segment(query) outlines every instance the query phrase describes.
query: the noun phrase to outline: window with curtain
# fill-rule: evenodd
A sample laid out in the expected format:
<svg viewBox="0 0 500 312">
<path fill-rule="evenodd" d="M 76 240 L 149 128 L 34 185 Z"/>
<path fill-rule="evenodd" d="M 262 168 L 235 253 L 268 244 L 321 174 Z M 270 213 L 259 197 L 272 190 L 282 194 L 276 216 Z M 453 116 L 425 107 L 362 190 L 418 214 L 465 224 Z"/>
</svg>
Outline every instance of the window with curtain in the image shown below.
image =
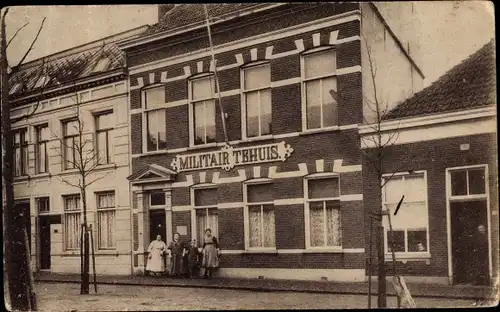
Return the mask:
<svg viewBox="0 0 500 312">
<path fill-rule="evenodd" d="M 102 113 L 95 116 L 96 126 L 96 138 L 97 154 L 97 158 L 98 164 L 108 164 L 113 162 L 112 157 L 112 153 L 110 147 L 113 138 L 112 134 L 114 126 L 113 113 L 112 111 L 107 111 L 109 112 Z"/>
<path fill-rule="evenodd" d="M 47 146 L 50 135 L 49 133 L 49 129 L 47 124 L 43 125 L 35 127 L 36 137 L 36 146 L 35 150 L 36 168 L 37 173 L 48 173 L 48 155 Z"/>
<path fill-rule="evenodd" d="M 115 192 L 97 193 L 97 209 L 98 237 L 98 249 L 116 249 L 115 224 L 116 215 L 115 206 Z"/>
<path fill-rule="evenodd" d="M 425 177 L 425 173 L 413 173 L 415 174 L 396 175 L 387 180 L 383 188 L 383 202 L 385 209 L 390 211 L 393 234 L 392 240 L 389 230 L 389 224 L 387 218 L 383 218 L 383 223 L 386 246 L 386 251 L 391 252 L 394 245 L 394 252 L 428 252 L 428 220 L 427 193 Z M 396 216 L 394 213 L 398 203 L 401 199 L 404 194 L 404 200 Z"/>
<path fill-rule="evenodd" d="M 217 188 L 207 188 L 205 189 L 194 189 L 194 200 L 196 216 L 197 242 L 202 246 L 204 238 L 204 233 L 207 228 L 211 229 L 212 234 L 218 238 L 218 221 L 217 198 Z"/>
<path fill-rule="evenodd" d="M 72 169 L 76 168 L 76 166 L 78 159 L 77 150 L 79 134 L 79 122 L 76 120 L 69 121 L 63 122 L 63 137 L 64 142 L 63 147 L 64 169 Z"/>
<path fill-rule="evenodd" d="M 305 93 L 306 109 L 306 129 L 316 129 L 334 126 L 338 125 L 338 103 L 336 97 L 337 88 L 336 65 L 336 51 L 331 49 L 321 51 L 304 55 L 302 59 L 303 61 L 303 89 Z M 332 90 L 335 95 L 332 97 Z"/>
<path fill-rule="evenodd" d="M 273 200 L 273 194 L 271 184 L 267 183 L 265 184 L 253 184 L 246 185 L 247 189 L 246 208 L 248 212 L 248 220 L 247 224 L 249 228 L 248 247 L 251 248 L 276 248 L 275 227 L 275 214 Z"/>
<path fill-rule="evenodd" d="M 309 213 L 309 235 L 310 239 L 309 244 L 310 247 L 341 247 L 342 243 L 342 234 L 340 212 L 340 189 L 339 178 L 308 179 L 307 206 Z"/>
<path fill-rule="evenodd" d="M 272 133 L 271 125 L 272 123 L 272 115 L 271 92 L 271 75 L 270 64 L 262 64 L 243 69 L 243 89 L 246 113 L 246 137 L 254 137 L 266 135 Z"/>
<path fill-rule="evenodd" d="M 213 76 L 207 76 L 205 77 L 197 78 L 190 80 L 191 104 L 189 105 L 193 105 L 193 122 L 194 144 L 197 145 L 210 143 L 216 141 L 215 104 L 215 81 Z"/>
<path fill-rule="evenodd" d="M 28 171 L 28 146 L 27 133 L 27 129 L 21 129 L 13 132 L 14 134 L 14 176 L 22 176 L 27 175 Z"/>
<path fill-rule="evenodd" d="M 81 219 L 80 195 L 71 195 L 63 197 L 64 207 L 64 238 L 65 250 L 78 250 L 80 247 Z"/>
<path fill-rule="evenodd" d="M 164 107 L 165 105 L 165 89 L 164 85 L 159 87 L 151 88 L 144 90 L 144 94 L 146 113 L 146 120 L 147 142 L 146 147 L 147 151 L 155 151 L 167 149 L 166 130 L 166 111 Z"/>
</svg>

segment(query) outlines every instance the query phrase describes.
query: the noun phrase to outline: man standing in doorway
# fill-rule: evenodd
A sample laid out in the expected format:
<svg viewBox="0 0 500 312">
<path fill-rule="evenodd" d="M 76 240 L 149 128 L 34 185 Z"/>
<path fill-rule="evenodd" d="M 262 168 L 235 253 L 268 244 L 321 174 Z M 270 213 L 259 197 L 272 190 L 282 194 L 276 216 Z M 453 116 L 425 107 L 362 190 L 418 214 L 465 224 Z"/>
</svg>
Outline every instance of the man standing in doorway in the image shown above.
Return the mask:
<svg viewBox="0 0 500 312">
<path fill-rule="evenodd" d="M 477 226 L 472 242 L 473 246 L 471 256 L 476 259 L 474 264 L 472 270 L 473 277 L 476 285 L 488 285 L 488 238 L 486 229 L 484 225 L 481 224 Z"/>
</svg>

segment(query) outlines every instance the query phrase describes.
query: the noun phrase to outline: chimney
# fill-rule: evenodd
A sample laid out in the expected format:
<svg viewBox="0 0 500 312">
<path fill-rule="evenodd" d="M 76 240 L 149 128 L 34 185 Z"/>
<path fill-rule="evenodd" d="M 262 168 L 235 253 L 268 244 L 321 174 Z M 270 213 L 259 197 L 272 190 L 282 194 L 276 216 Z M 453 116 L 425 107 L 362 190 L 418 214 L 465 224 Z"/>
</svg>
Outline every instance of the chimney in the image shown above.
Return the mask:
<svg viewBox="0 0 500 312">
<path fill-rule="evenodd" d="M 158 7 L 158 22 L 161 22 L 165 14 L 175 7 L 175 4 L 159 4 Z"/>
</svg>

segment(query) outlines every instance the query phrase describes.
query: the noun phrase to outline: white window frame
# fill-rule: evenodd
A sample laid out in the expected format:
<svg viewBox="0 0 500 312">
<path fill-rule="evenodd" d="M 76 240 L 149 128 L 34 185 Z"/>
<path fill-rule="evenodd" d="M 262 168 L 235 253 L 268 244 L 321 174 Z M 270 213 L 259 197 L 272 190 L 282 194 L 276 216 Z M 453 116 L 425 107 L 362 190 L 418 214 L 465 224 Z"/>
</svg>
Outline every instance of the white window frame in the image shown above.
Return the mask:
<svg viewBox="0 0 500 312">
<path fill-rule="evenodd" d="M 165 102 L 163 107 L 159 107 L 149 108 L 147 106 L 146 91 L 157 88 L 165 88 L 165 84 L 154 84 L 142 89 L 141 93 L 142 113 L 142 123 L 143 127 L 142 136 L 142 152 L 145 154 L 150 153 L 165 152 L 168 148 L 168 141 L 166 149 L 159 149 L 159 137 L 157 143 L 157 149 L 152 151 L 148 151 L 148 113 L 156 111 L 163 111 L 164 117 L 166 121 L 167 114 L 166 110 L 167 106 Z M 166 131 L 166 124 L 165 126 L 165 133 Z M 166 102 L 166 98 L 164 101 Z"/>
<path fill-rule="evenodd" d="M 78 214 L 79 216 L 79 221 L 77 233 L 81 235 L 82 215 L 82 202 L 81 195 L 79 194 L 70 194 L 66 195 L 62 195 L 63 203 L 63 250 L 66 251 L 80 251 L 80 246 L 77 246 L 77 248 L 69 248 L 67 247 L 68 241 L 67 243 L 66 221 L 66 215 L 71 214 Z M 70 198 L 75 198 L 77 197 L 78 199 L 79 210 L 67 210 L 66 207 L 66 200 Z M 77 239 L 77 245 L 81 244 L 80 243 L 80 236 L 78 236 Z"/>
<path fill-rule="evenodd" d="M 307 129 L 307 104 L 306 83 L 313 80 L 335 77 L 337 78 L 337 83 L 338 85 L 337 62 L 337 52 L 335 48 L 331 46 L 322 46 L 304 52 L 300 55 L 301 87 L 301 92 L 302 132 L 315 132 L 329 130 L 335 130 L 339 129 L 340 119 L 339 121 L 338 111 L 339 105 L 337 108 L 337 121 L 338 125 L 323 127 L 323 106 L 321 106 L 321 128 Z M 335 71 L 328 75 L 324 75 L 311 78 L 305 78 L 305 58 L 310 55 L 316 53 L 320 53 L 328 50 L 332 50 L 335 54 Z"/>
<path fill-rule="evenodd" d="M 117 199 L 115 191 L 100 191 L 95 193 L 96 207 L 96 212 L 97 216 L 96 220 L 97 226 L 97 244 L 98 250 L 116 250 L 117 246 L 117 238 L 115 235 L 112 244 L 114 245 L 105 247 L 100 246 L 100 234 L 101 230 L 100 229 L 99 214 L 112 212 L 114 215 L 112 228 L 116 233 L 116 219 L 117 213 L 116 206 L 117 208 L 116 201 Z M 99 207 L 99 196 L 108 196 L 112 194 L 114 198 L 114 207 Z"/>
<path fill-rule="evenodd" d="M 263 138 L 272 137 L 272 128 L 269 134 L 262 134 L 261 119 L 262 115 L 259 115 L 259 134 L 256 136 L 248 137 L 247 132 L 247 104 L 246 98 L 248 92 L 258 92 L 268 90 L 271 92 L 271 121 L 272 119 L 272 95 L 271 80 L 269 86 L 265 87 L 246 90 L 245 87 L 245 70 L 251 69 L 251 68 L 264 66 L 268 67 L 271 73 L 271 65 L 269 61 L 259 61 L 243 66 L 240 70 L 240 77 L 241 99 L 241 130 L 243 140 L 250 139 Z M 259 93 L 259 111 L 260 109 L 260 95 Z"/>
<path fill-rule="evenodd" d="M 217 209 L 217 213 L 219 213 L 218 201 L 216 205 L 200 206 L 196 206 L 195 199 L 195 191 L 199 190 L 208 189 L 217 189 L 217 185 L 212 183 L 205 183 L 201 184 L 190 186 L 190 190 L 191 206 L 192 207 L 191 214 L 191 233 L 192 239 L 197 239 L 198 247 L 202 247 L 203 242 L 198 240 L 197 218 L 196 213 L 198 209 L 206 209 L 208 214 L 208 209 Z M 218 226 L 217 228 L 217 233 L 211 232 L 218 240 Z M 219 218 L 217 216 L 217 222 L 219 222 Z"/>
<path fill-rule="evenodd" d="M 340 215 L 341 246 L 311 246 L 311 240 L 310 217 L 310 202 L 321 201 L 337 201 L 341 202 L 341 188 L 340 175 L 336 173 L 320 173 L 316 174 L 312 174 L 303 178 L 303 186 L 305 203 L 304 206 L 305 237 L 305 245 L 306 249 L 318 251 L 340 251 L 343 249 L 342 228 L 343 227 L 342 220 L 342 210 L 339 211 Z M 308 195 L 309 188 L 308 183 L 312 180 L 324 180 L 327 179 L 338 179 L 339 191 L 339 197 L 333 197 L 317 199 L 309 199 L 309 193 Z M 323 206 L 325 211 L 326 208 L 325 203 Z M 327 235 L 326 230 L 325 228 L 324 235 Z M 325 236 L 325 242 L 327 241 Z M 325 224 L 326 227 L 326 221 Z"/>
<path fill-rule="evenodd" d="M 446 168 L 446 207 L 447 231 L 448 275 L 450 282 L 453 282 L 453 273 L 452 250 L 451 221 L 451 203 L 459 201 L 480 200 L 486 200 L 487 207 L 488 245 L 489 250 L 488 259 L 489 276 L 492 277 L 493 268 L 492 249 L 491 219 L 490 189 L 489 188 L 489 168 L 488 164 L 480 164 L 476 165 L 464 166 Z M 459 195 L 452 196 L 451 172 L 472 169 L 477 169 L 480 168 L 484 168 L 485 176 L 485 194 Z"/>
<path fill-rule="evenodd" d="M 100 116 L 108 115 L 112 115 L 112 119 L 114 116 L 114 112 L 111 108 L 111 110 L 107 110 L 94 113 L 95 131 L 95 147 L 97 158 L 97 164 L 100 165 L 114 164 L 114 155 L 112 147 L 113 147 L 112 140 L 112 135 L 110 136 L 113 132 L 114 126 L 105 127 L 101 128 L 98 121 Z M 100 159 L 101 155 L 99 155 L 99 133 L 106 133 L 106 161 L 101 161 Z"/>
<path fill-rule="evenodd" d="M 14 129 L 12 130 L 13 136 L 13 163 L 12 170 L 14 178 L 20 177 L 29 176 L 29 135 L 28 128 L 26 127 L 24 128 Z M 20 162 L 19 164 L 15 161 L 16 155 L 16 149 L 19 149 L 20 157 Z M 19 144 L 16 143 L 15 135 L 19 132 Z M 16 168 L 18 164 L 20 173 L 18 176 L 16 173 Z M 23 156 L 26 152 L 26 158 Z"/>
<path fill-rule="evenodd" d="M 216 146 L 217 142 L 217 106 L 216 99 L 217 93 L 216 86 L 215 77 L 213 73 L 209 72 L 210 73 L 204 73 L 198 74 L 188 79 L 188 96 L 189 134 L 189 147 L 205 147 Z M 216 128 L 215 140 L 216 141 L 202 144 L 195 144 L 195 123 L 194 116 L 195 118 L 194 107 L 195 104 L 201 102 L 205 102 L 208 101 L 214 101 L 215 111 L 215 116 L 214 120 Z M 199 79 L 205 79 L 210 77 L 213 81 L 213 89 L 211 93 L 211 97 L 203 98 L 204 99 L 193 100 L 192 89 L 192 82 Z M 206 133 L 206 120 L 205 122 L 205 135 Z"/>
<path fill-rule="evenodd" d="M 165 210 L 167 207 L 167 201 L 166 194 L 165 190 L 161 189 L 151 189 L 153 190 L 148 190 L 147 194 L 148 208 L 150 210 Z M 163 195 L 165 198 L 165 203 L 161 205 L 151 205 L 151 198 L 152 194 L 163 194 Z"/>
<path fill-rule="evenodd" d="M 264 202 L 256 202 L 248 203 L 248 192 L 247 187 L 249 186 L 267 184 L 272 184 L 274 180 L 265 178 L 259 178 L 246 181 L 242 184 L 243 190 L 244 219 L 244 238 L 245 250 L 250 251 L 262 252 L 271 251 L 276 251 L 276 247 L 277 243 L 276 238 L 276 221 L 275 224 L 275 247 L 250 247 L 249 241 L 250 239 L 250 231 L 249 206 L 261 205 L 261 212 L 264 205 L 273 205 L 274 212 L 276 218 L 276 211 L 274 201 Z M 262 235 L 264 232 L 262 230 Z"/>
<path fill-rule="evenodd" d="M 45 215 L 50 214 L 50 196 L 41 196 L 35 198 L 36 211 L 38 215 Z M 46 211 L 40 211 L 40 204 L 39 204 L 42 200 L 46 200 L 47 202 L 48 210 Z"/>
<path fill-rule="evenodd" d="M 426 243 L 427 250 L 420 252 L 408 252 L 408 237 L 407 228 L 404 229 L 405 248 L 405 252 L 395 252 L 396 259 L 415 258 L 430 258 L 430 230 L 428 196 L 427 170 L 419 170 L 412 173 L 404 172 L 399 172 L 392 174 L 382 174 L 382 182 L 381 195 L 382 205 L 386 210 L 385 205 L 387 204 L 385 200 L 385 181 L 390 180 L 394 177 L 397 178 L 402 177 L 404 181 L 405 176 L 419 175 L 423 174 L 424 183 L 425 187 L 425 205 L 427 212 L 427 224 L 426 233 L 427 245 Z M 389 228 L 384 228 L 384 251 L 386 259 L 392 258 L 392 252 L 389 251 L 388 246 L 388 242 Z M 400 231 L 402 229 L 394 229 L 394 223 L 393 226 L 393 230 Z M 403 203 L 412 203 L 405 200 L 404 199 Z M 424 201 L 414 201 L 412 202 L 419 203 Z M 393 202 L 388 204 L 394 204 Z M 388 218 L 385 215 L 384 218 Z"/>
<path fill-rule="evenodd" d="M 61 143 L 62 155 L 62 162 L 63 170 L 73 170 L 77 169 L 76 162 L 77 164 L 77 159 L 78 155 L 75 149 L 75 144 L 78 144 L 79 134 L 75 134 L 69 135 L 67 133 L 67 129 L 69 126 L 69 124 L 75 121 L 78 122 L 77 118 L 71 118 L 69 119 L 61 120 L 63 137 L 63 143 Z M 73 156 L 73 160 L 72 160 L 74 164 L 68 164 L 67 155 L 68 148 L 67 139 L 71 139 L 73 145 L 71 149 Z M 76 131 L 80 131 L 77 128 Z"/>
</svg>

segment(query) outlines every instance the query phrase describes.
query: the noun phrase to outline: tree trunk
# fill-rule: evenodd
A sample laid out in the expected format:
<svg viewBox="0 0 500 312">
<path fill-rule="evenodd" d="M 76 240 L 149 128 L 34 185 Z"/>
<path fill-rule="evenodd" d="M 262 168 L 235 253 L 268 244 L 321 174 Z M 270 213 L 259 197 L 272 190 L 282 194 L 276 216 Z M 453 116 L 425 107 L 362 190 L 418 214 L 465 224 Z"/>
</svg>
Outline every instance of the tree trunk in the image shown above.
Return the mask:
<svg viewBox="0 0 500 312">
<path fill-rule="evenodd" d="M 84 230 L 84 236 L 83 244 L 84 242 L 83 250 L 84 254 L 83 255 L 83 271 L 81 287 L 81 294 L 89 294 L 89 284 L 90 280 L 89 273 L 89 236 L 87 218 L 87 210 L 86 193 L 85 178 L 82 173 L 82 184 L 83 186 L 81 190 L 82 200 L 83 204 Z M 81 135 L 80 140 L 81 142 Z"/>
<path fill-rule="evenodd" d="M 383 308 L 387 307 L 386 292 L 386 280 L 385 261 L 383 233 L 383 228 L 380 220 L 377 229 L 377 236 L 378 266 L 378 298 L 377 302 L 379 308 Z"/>
<path fill-rule="evenodd" d="M 13 182 L 13 139 L 11 127 L 10 112 L 10 106 L 8 97 L 9 89 L 9 79 L 7 71 L 8 67 L 6 49 L 6 37 L 4 16 L 2 13 L 1 27 L 0 58 L 1 92 L 1 110 L 3 154 L 2 165 L 2 174 L 4 185 L 4 192 L 3 196 L 5 201 L 4 209 L 5 219 L 5 236 L 4 240 L 5 244 L 5 262 L 7 271 L 11 308 L 15 310 L 27 311 L 30 306 L 30 300 L 29 295 L 30 283 L 29 276 L 31 274 L 27 259 L 28 255 L 27 253 L 28 247 L 25 242 L 24 235 L 24 220 L 22 211 L 15 209 L 14 201 Z"/>
</svg>

